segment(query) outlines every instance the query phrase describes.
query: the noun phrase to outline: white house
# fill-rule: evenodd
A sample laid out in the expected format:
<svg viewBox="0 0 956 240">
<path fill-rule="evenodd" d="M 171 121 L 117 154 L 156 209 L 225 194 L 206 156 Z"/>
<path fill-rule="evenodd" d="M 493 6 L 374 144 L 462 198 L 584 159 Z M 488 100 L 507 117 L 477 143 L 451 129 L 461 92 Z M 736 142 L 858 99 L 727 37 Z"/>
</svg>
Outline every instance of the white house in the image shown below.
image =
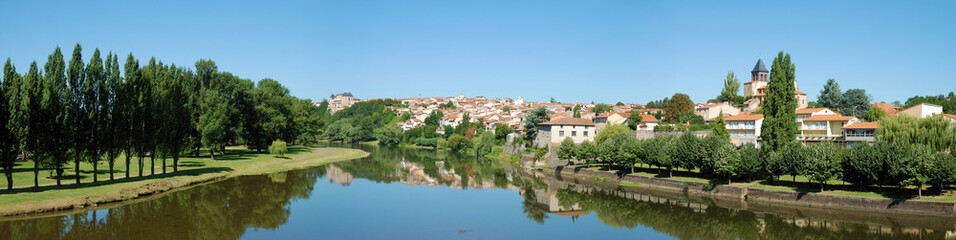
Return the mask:
<svg viewBox="0 0 956 240">
<path fill-rule="evenodd" d="M 571 138 L 576 144 L 585 141 L 593 141 L 596 134 L 595 124 L 590 120 L 579 118 L 563 117 L 553 119 L 549 121 L 538 124 L 538 131 L 535 140 L 535 146 L 540 147 L 548 146 L 550 148 L 559 145 L 565 138 Z"/>
</svg>

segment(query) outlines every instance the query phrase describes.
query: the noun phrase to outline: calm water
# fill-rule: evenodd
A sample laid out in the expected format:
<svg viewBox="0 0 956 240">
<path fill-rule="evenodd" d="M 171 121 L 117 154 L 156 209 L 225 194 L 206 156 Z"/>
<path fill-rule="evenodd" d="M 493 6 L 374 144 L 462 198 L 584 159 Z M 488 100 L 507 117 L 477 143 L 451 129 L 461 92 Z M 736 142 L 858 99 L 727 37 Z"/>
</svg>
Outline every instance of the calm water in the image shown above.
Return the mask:
<svg viewBox="0 0 956 240">
<path fill-rule="evenodd" d="M 188 189 L 131 204 L 64 215 L 24 219 L 0 220 L 0 239 L 585 239 L 622 237 L 648 239 L 952 239 L 956 231 L 956 220 L 949 218 L 876 214 L 769 206 L 754 206 L 740 201 L 707 199 L 641 188 L 628 188 L 556 178 L 467 157 L 410 149 L 388 149 L 369 146 L 350 146 L 373 152 L 368 158 L 328 165 L 313 169 L 234 178 Z"/>
</svg>

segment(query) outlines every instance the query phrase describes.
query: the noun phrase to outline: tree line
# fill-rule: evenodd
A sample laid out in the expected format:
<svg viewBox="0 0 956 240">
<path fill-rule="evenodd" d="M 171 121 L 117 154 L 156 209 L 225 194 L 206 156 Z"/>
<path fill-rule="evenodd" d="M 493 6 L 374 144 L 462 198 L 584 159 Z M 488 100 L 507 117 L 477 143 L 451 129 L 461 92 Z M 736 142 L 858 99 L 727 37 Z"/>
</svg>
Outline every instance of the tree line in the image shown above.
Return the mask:
<svg viewBox="0 0 956 240">
<path fill-rule="evenodd" d="M 675 169 L 697 170 L 702 174 L 714 179 L 725 180 L 729 183 L 733 179 L 744 179 L 748 181 L 763 179 L 774 181 L 783 175 L 800 176 L 804 176 L 813 182 L 819 183 L 822 190 L 828 180 L 838 179 L 861 186 L 879 185 L 916 186 L 921 197 L 924 185 L 931 185 L 938 191 L 944 186 L 956 182 L 956 160 L 953 156 L 930 145 L 914 144 L 902 139 L 880 140 L 873 144 L 859 144 L 846 148 L 839 147 L 830 141 L 808 146 L 795 142 L 781 146 L 777 151 L 771 152 L 767 149 L 758 149 L 752 144 L 746 144 L 738 148 L 733 146 L 728 139 L 715 134 L 700 138 L 686 131 L 682 136 L 667 135 L 641 141 L 624 132 L 599 138 L 595 143 L 586 141 L 579 144 L 567 139 L 559 146 L 558 153 L 560 159 L 576 159 L 586 161 L 599 160 L 623 169 L 630 168 L 632 173 L 637 165 L 644 164 L 654 167 L 670 176 Z"/>
<path fill-rule="evenodd" d="M 98 48 L 88 61 L 84 63 L 81 44 L 76 44 L 68 64 L 58 46 L 49 56 L 42 70 L 34 60 L 25 74 L 21 76 L 8 58 L 4 66 L 3 81 L 0 86 L 0 155 L 9 190 L 13 187 L 12 173 L 18 156 L 34 160 L 34 188 L 39 189 L 39 169 L 50 169 L 55 172 L 58 187 L 65 170 L 72 161 L 76 175 L 76 183 L 80 183 L 80 162 L 89 162 L 94 168 L 93 181 L 97 183 L 96 169 L 100 163 L 107 162 L 112 181 L 115 162 L 122 154 L 126 164 L 125 177 L 131 177 L 130 163 L 133 158 L 139 163 L 138 175 L 143 176 L 144 159 L 148 156 L 151 167 L 159 157 L 165 174 L 166 158 L 172 158 L 173 171 L 177 171 L 180 157 L 188 154 L 198 157 L 202 148 L 207 148 L 213 160 L 217 153 L 224 154 L 226 145 L 243 145 L 260 152 L 267 149 L 274 140 L 304 143 L 317 140 L 324 109 L 314 106 L 310 100 L 290 96 L 288 90 L 275 80 L 265 78 L 256 83 L 219 70 L 213 60 L 198 60 L 194 69 L 165 63 L 152 58 L 143 66 L 131 52 L 121 66 L 118 54 L 109 52 L 104 61 Z"/>
</svg>

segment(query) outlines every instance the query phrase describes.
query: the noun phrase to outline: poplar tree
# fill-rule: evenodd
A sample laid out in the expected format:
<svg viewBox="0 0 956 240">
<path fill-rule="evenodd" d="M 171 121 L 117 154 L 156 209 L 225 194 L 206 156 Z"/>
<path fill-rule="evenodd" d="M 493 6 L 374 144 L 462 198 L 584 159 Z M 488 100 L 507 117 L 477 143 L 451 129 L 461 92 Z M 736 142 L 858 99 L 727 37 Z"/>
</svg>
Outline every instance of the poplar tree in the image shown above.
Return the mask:
<svg viewBox="0 0 956 240">
<path fill-rule="evenodd" d="M 130 178 L 130 159 L 134 153 L 134 138 L 138 135 L 134 132 L 140 129 L 135 126 L 136 123 L 134 111 L 136 110 L 136 101 L 134 85 L 139 81 L 139 64 L 131 52 L 127 57 L 124 67 L 124 79 L 121 90 L 118 92 L 120 101 L 118 105 L 123 105 L 120 109 L 122 119 L 120 127 L 122 127 L 122 145 L 125 153 L 126 171 L 125 170 L 126 178 Z"/>
<path fill-rule="evenodd" d="M 4 66 L 3 73 L 3 80 L 0 84 L 0 125 L 0 155 L 0 165 L 3 168 L 7 183 L 7 189 L 11 190 L 13 186 L 13 180 L 12 175 L 20 143 L 18 139 L 20 126 L 16 118 L 20 101 L 19 96 L 19 88 L 21 84 L 21 79 L 20 75 L 16 73 L 16 69 L 8 58 Z"/>
<path fill-rule="evenodd" d="M 86 67 L 86 77 L 83 89 L 83 101 L 85 116 L 79 116 L 85 119 L 87 129 L 82 132 L 87 140 L 85 150 L 87 154 L 87 159 L 93 166 L 93 182 L 97 182 L 98 178 L 97 174 L 102 146 L 102 139 L 99 135 L 103 120 L 100 95 L 102 91 L 103 78 L 104 74 L 103 63 L 101 58 L 99 49 L 95 49 L 89 63 Z"/>
<path fill-rule="evenodd" d="M 66 91 L 66 97 L 64 103 L 68 106 L 67 113 L 66 132 L 72 142 L 72 157 L 74 157 L 75 176 L 76 184 L 80 184 L 80 173 L 79 166 L 83 156 L 88 141 L 86 132 L 89 132 L 86 110 L 84 103 L 84 97 L 86 81 L 84 69 L 85 67 L 82 58 L 82 49 L 81 45 L 77 43 L 74 48 L 71 60 L 69 64 L 68 73 L 69 82 L 68 91 Z"/>
<path fill-rule="evenodd" d="M 24 146 L 27 151 L 31 152 L 34 164 L 34 190 L 39 192 L 39 169 L 41 165 L 46 163 L 43 160 L 48 154 L 42 146 L 42 140 L 49 129 L 44 125 L 55 122 L 45 117 L 43 106 L 43 88 L 44 83 L 43 78 L 35 60 L 33 61 L 28 72 L 25 77 L 21 95 L 22 97 L 20 117 L 21 122 L 21 133 L 25 140 Z"/>
<path fill-rule="evenodd" d="M 52 165 L 55 169 L 57 182 L 57 186 L 61 186 L 61 180 L 63 172 L 63 166 L 67 161 L 67 151 L 70 145 L 70 141 L 71 137 L 68 130 L 70 125 L 69 118 L 68 99 L 69 95 L 68 91 L 65 62 L 60 48 L 58 46 L 53 54 L 49 55 L 48 60 L 44 67 L 43 89 L 42 100 L 42 114 L 46 124 L 33 129 L 45 128 L 45 134 L 41 135 L 40 140 L 40 148 L 49 151 L 52 157 Z"/>
<path fill-rule="evenodd" d="M 769 84 L 767 88 L 766 101 L 762 103 L 765 117 L 764 123 L 761 127 L 762 148 L 768 150 L 763 152 L 774 152 L 778 150 L 783 146 L 795 141 L 796 136 L 798 132 L 795 113 L 796 108 L 795 87 L 795 66 L 791 63 L 789 54 L 785 54 L 781 51 L 773 61 L 769 78 Z"/>
<path fill-rule="evenodd" d="M 105 63 L 104 72 L 98 85 L 99 92 L 98 96 L 100 109 L 98 120 L 100 123 L 97 135 L 99 139 L 100 150 L 106 155 L 106 160 L 109 166 L 110 180 L 114 180 L 114 171 L 115 160 L 119 154 L 120 144 L 121 129 L 119 122 L 122 118 L 121 112 L 117 109 L 117 95 L 121 88 L 121 81 L 118 62 L 116 54 L 109 52 Z"/>
</svg>

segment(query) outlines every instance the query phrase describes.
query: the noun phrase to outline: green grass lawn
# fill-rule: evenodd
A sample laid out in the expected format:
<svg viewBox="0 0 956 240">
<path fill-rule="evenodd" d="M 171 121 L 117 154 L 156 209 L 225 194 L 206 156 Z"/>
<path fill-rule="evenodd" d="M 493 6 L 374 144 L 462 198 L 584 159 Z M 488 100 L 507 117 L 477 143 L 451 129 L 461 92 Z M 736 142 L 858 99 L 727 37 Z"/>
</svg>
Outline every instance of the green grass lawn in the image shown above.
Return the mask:
<svg viewBox="0 0 956 240">
<path fill-rule="evenodd" d="M 254 161 L 272 159 L 272 155 L 265 153 L 257 153 L 240 146 L 233 146 L 226 149 L 226 155 L 217 155 L 215 161 L 210 159 L 208 151 L 202 151 L 199 157 L 180 157 L 179 171 L 203 168 L 230 167 L 247 161 L 243 160 Z M 13 176 L 14 188 L 32 188 L 34 184 L 34 161 L 21 161 L 16 163 Z M 130 158 L 130 178 L 145 178 L 151 176 L 151 168 L 158 175 L 162 175 L 163 169 L 162 159 L 158 155 L 152 165 L 148 156 L 143 159 L 143 176 L 139 175 L 139 163 L 136 157 Z M 93 183 L 93 165 L 88 162 L 80 162 L 80 174 L 81 184 Z M 56 183 L 56 173 L 51 169 L 41 168 L 39 172 L 39 185 L 44 186 Z M 61 185 L 75 185 L 75 166 L 72 161 L 65 165 Z M 126 164 L 125 155 L 121 155 L 115 160 L 113 174 L 116 179 L 125 178 Z M 96 174 L 99 181 L 109 181 L 109 164 L 105 161 L 99 161 Z M 289 146 L 287 157 L 306 152 L 307 148 L 300 146 Z M 173 169 L 173 161 L 172 157 L 167 157 L 165 166 L 167 173 L 171 173 Z M 0 194 L 6 189 L 6 178 L 0 178 Z"/>
<path fill-rule="evenodd" d="M 134 198 L 140 195 L 164 191 L 218 178 L 247 174 L 257 174 L 288 170 L 319 165 L 330 162 L 359 158 L 368 154 L 360 150 L 337 148 L 308 148 L 300 146 L 290 146 L 288 154 L 282 158 L 277 158 L 267 153 L 256 153 L 240 147 L 227 147 L 227 155 L 216 156 L 216 160 L 211 160 L 206 153 L 196 158 L 181 158 L 178 172 L 172 173 L 172 159 L 167 159 L 168 174 L 163 174 L 158 160 L 155 175 L 150 175 L 148 157 L 145 161 L 144 176 L 138 177 L 138 164 L 132 162 L 130 178 L 119 178 L 125 175 L 125 160 L 118 161 L 114 173 L 117 179 L 113 181 L 108 181 L 109 173 L 106 168 L 105 163 L 101 163 L 99 172 L 100 182 L 92 183 L 92 165 L 81 164 L 80 174 L 82 183 L 77 186 L 72 178 L 62 180 L 63 186 L 55 186 L 55 179 L 50 178 L 48 171 L 41 171 L 40 192 L 34 192 L 32 163 L 21 161 L 14 176 L 15 189 L 11 191 L 0 189 L 0 215 L 16 214 L 67 206 L 80 206 L 103 202 L 119 201 Z M 71 170 L 66 175 L 75 176 Z"/>
<path fill-rule="evenodd" d="M 868 186 L 862 189 L 858 186 L 836 179 L 832 179 L 827 181 L 822 194 L 880 198 L 911 199 L 917 199 L 917 189 L 913 187 L 898 188 L 897 186 L 886 186 L 882 189 L 876 186 Z M 673 171 L 673 176 L 669 176 L 666 170 L 654 168 L 646 164 L 637 165 L 632 174 L 630 168 L 623 168 L 615 167 L 605 163 L 571 165 L 572 168 L 579 167 L 592 170 L 622 172 L 637 176 L 665 178 L 689 182 L 726 184 L 726 180 L 716 181 L 705 176 L 696 169 L 690 171 L 683 169 Z M 780 177 L 778 181 L 760 180 L 747 182 L 742 179 L 734 179 L 731 185 L 736 186 L 782 191 L 820 193 L 820 184 L 816 182 L 811 183 L 806 176 L 798 176 L 785 175 Z M 955 188 L 950 184 L 940 192 L 928 190 L 928 186 L 924 186 L 923 197 L 918 200 L 956 202 Z"/>
</svg>

